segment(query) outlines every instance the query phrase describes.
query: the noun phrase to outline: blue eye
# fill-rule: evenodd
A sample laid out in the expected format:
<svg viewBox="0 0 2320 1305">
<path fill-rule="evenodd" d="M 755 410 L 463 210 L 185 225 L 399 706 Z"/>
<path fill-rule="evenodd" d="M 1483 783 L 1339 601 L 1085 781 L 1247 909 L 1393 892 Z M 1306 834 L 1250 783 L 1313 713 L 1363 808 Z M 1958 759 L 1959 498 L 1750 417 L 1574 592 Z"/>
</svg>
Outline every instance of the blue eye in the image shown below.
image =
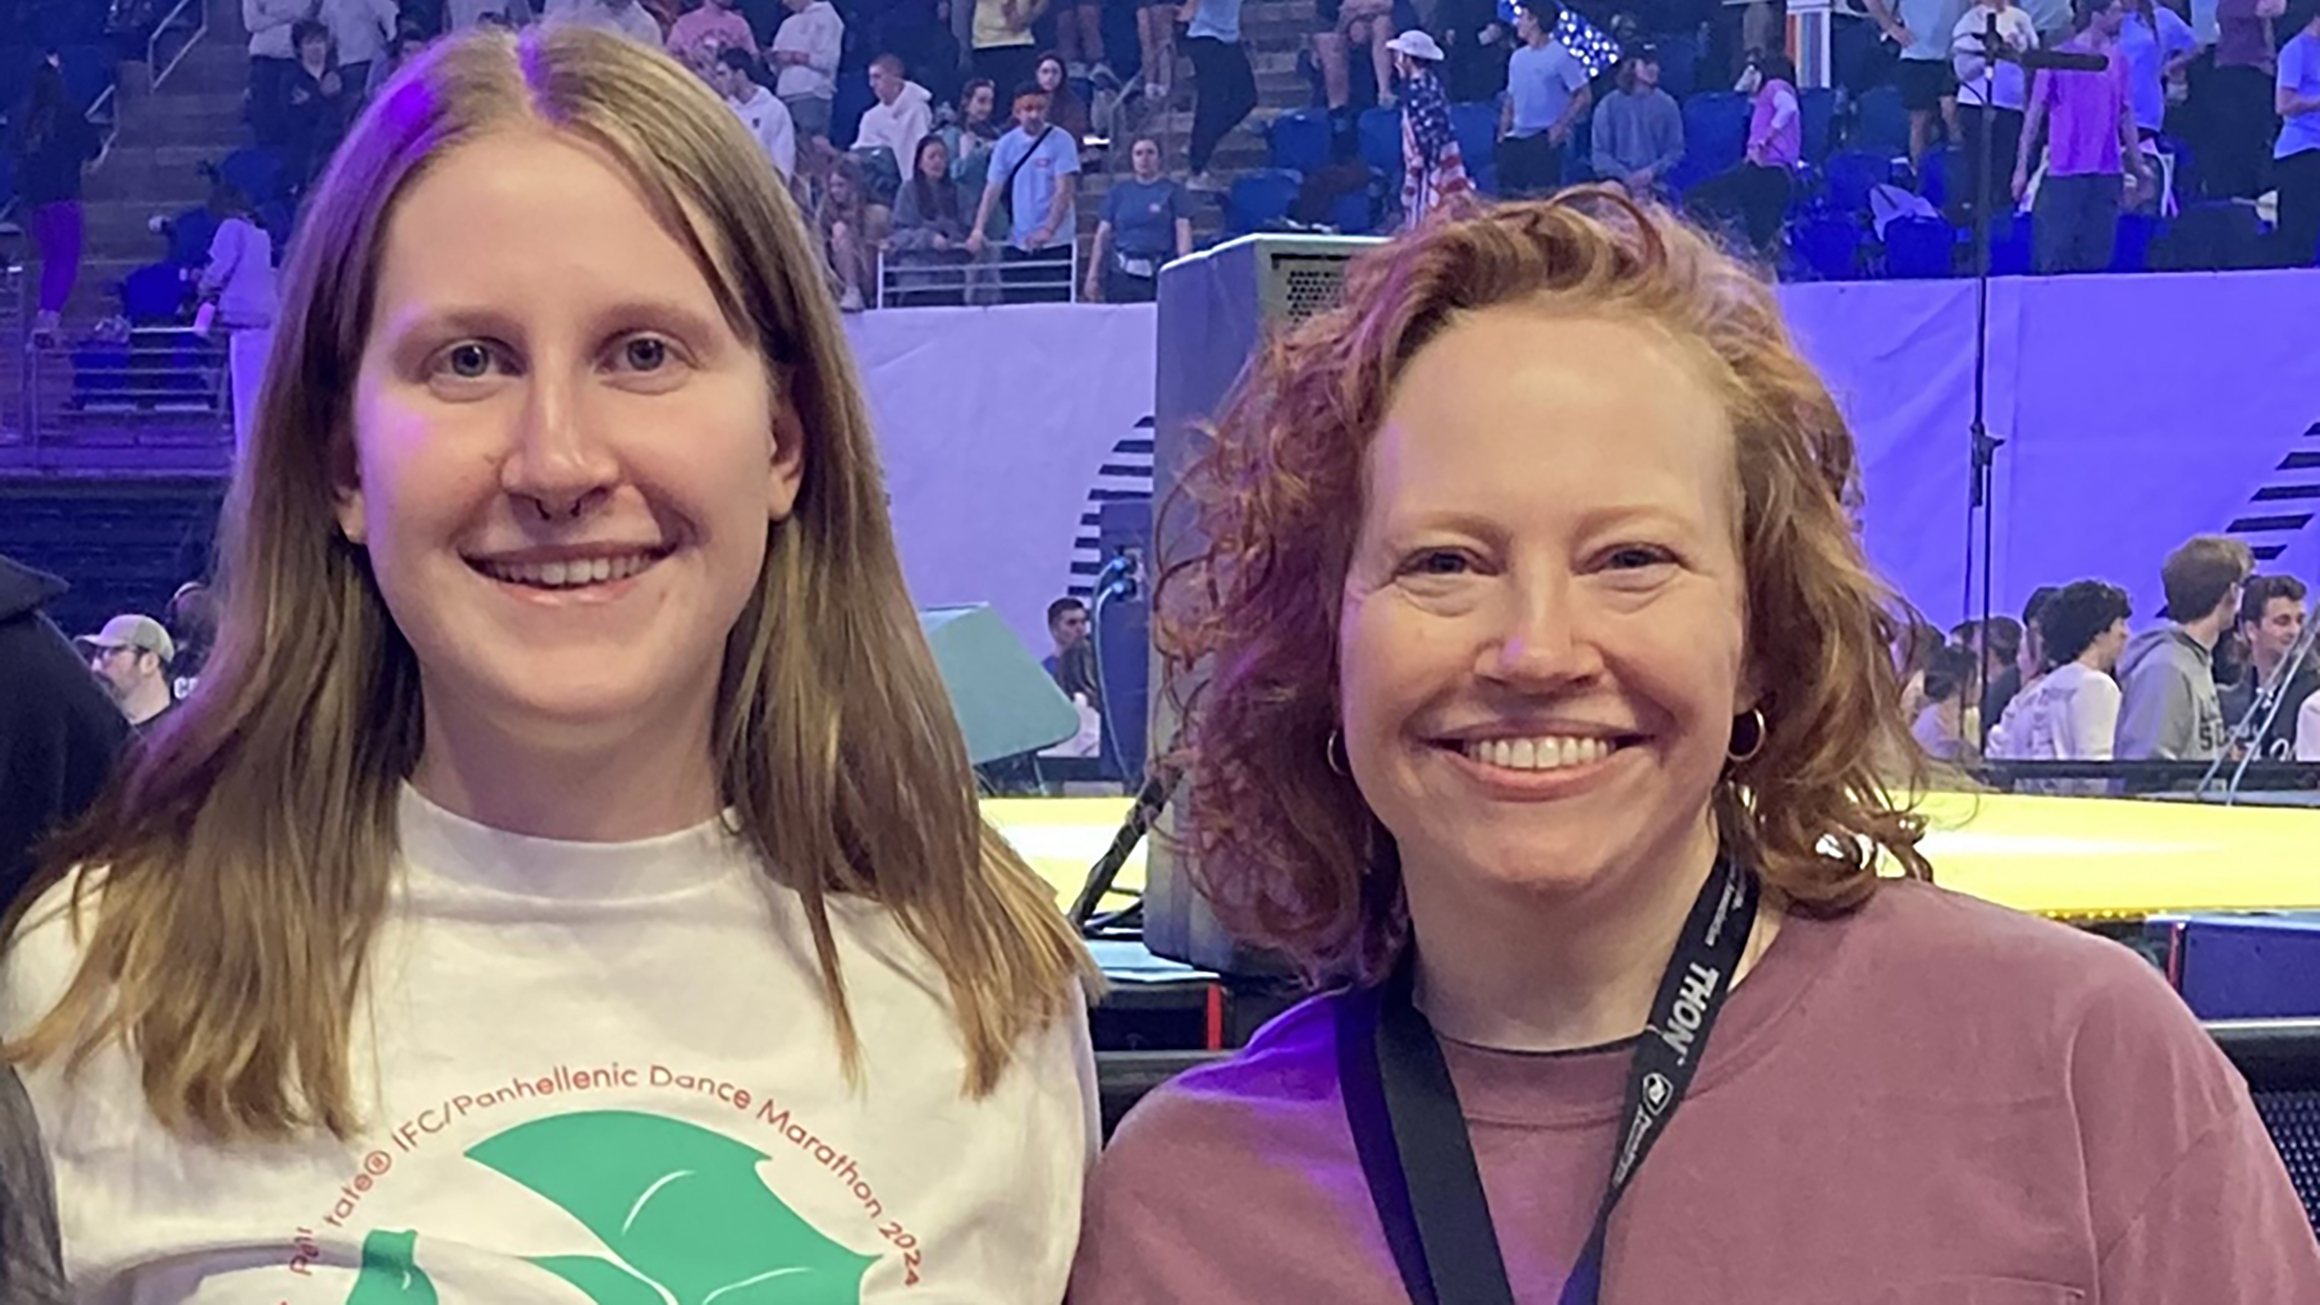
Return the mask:
<svg viewBox="0 0 2320 1305">
<path fill-rule="evenodd" d="M 622 360 L 628 368 L 641 372 L 657 371 L 669 362 L 669 346 L 667 341 L 653 336 L 638 336 L 627 340 L 622 347 Z"/>
<path fill-rule="evenodd" d="M 1672 560 L 1666 550 L 1647 546 L 1624 546 L 1613 550 L 1606 556 L 1606 565 L 1613 570 L 1634 570 L 1665 564 Z"/>
<path fill-rule="evenodd" d="M 479 342 L 470 341 L 454 345 L 443 357 L 443 367 L 453 375 L 462 379 L 479 379 L 489 373 L 494 361 L 490 348 Z"/>
<path fill-rule="evenodd" d="M 1434 576 L 1452 576 L 1464 574 L 1472 569 L 1466 556 L 1456 551 L 1444 549 L 1428 551 L 1415 556 L 1409 569 L 1420 574 Z"/>
</svg>

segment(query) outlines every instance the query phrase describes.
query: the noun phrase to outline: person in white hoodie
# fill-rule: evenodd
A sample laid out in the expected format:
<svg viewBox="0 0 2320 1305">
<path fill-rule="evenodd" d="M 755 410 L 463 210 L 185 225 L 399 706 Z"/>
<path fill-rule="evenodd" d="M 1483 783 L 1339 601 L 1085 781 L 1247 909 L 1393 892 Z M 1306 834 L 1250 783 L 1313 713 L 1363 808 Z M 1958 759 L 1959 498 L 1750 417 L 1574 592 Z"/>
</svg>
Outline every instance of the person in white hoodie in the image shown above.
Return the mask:
<svg viewBox="0 0 2320 1305">
<path fill-rule="evenodd" d="M 863 114 L 854 144 L 856 150 L 883 148 L 890 150 L 899 169 L 907 170 L 918 142 L 932 130 L 931 92 L 908 78 L 901 58 L 886 52 L 872 61 L 867 76 L 878 103 Z"/>
<path fill-rule="evenodd" d="M 2066 585 L 2046 603 L 2037 616 L 2042 646 L 2054 669 L 2023 689 L 1992 746 L 1992 755 L 2022 760 L 2110 761 L 2122 692 L 2112 677 L 2128 640 L 2127 621 L 2132 609 L 2123 589 L 2091 578 Z"/>
<path fill-rule="evenodd" d="M 785 104 L 754 78 L 755 61 L 747 50 L 727 48 L 720 52 L 713 69 L 712 86 L 736 112 L 786 185 L 794 177 L 796 157 L 795 128 Z"/>
<path fill-rule="evenodd" d="M 248 442 L 271 346 L 277 299 L 272 238 L 255 220 L 247 200 L 230 182 L 218 181 L 208 203 L 220 221 L 198 284 L 204 302 L 214 306 L 215 324 L 227 330 L 229 370 L 237 463 Z"/>
</svg>

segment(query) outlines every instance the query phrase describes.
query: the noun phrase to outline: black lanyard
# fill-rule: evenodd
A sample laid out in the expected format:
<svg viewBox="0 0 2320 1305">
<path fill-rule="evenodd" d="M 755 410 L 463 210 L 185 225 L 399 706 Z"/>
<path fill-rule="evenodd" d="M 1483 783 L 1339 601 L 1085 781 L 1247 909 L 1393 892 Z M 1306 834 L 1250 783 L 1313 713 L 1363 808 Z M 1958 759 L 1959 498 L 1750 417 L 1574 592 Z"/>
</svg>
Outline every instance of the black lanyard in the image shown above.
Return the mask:
<svg viewBox="0 0 2320 1305">
<path fill-rule="evenodd" d="M 1337 1057 L 1345 1105 L 1360 1161 L 1400 1275 L 1414 1305 L 1512 1305 L 1513 1297 L 1457 1095 L 1432 1028 L 1411 1001 L 1412 968 L 1407 962 L 1384 984 L 1347 993 L 1336 1002 Z M 1688 1089 L 1751 933 L 1760 886 L 1754 873 L 1721 855 L 1695 901 L 1663 977 L 1629 1071 L 1619 1148 L 1587 1242 L 1559 1296 L 1560 1305 L 1590 1305 L 1599 1298 L 1606 1231 L 1611 1212 Z"/>
</svg>

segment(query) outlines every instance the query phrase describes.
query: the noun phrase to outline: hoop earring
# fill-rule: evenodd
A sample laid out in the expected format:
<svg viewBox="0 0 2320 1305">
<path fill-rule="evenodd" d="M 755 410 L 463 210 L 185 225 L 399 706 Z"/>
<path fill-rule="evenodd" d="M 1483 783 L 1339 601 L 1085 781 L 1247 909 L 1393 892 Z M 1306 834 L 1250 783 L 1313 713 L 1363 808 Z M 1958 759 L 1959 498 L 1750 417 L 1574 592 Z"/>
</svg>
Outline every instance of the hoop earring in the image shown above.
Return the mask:
<svg viewBox="0 0 2320 1305">
<path fill-rule="evenodd" d="M 1768 721 L 1761 708 L 1752 708 L 1746 713 L 1734 718 L 1731 741 L 1727 749 L 1728 762 L 1735 765 L 1747 763 L 1761 753 L 1768 737 Z M 1743 724 L 1746 728 L 1747 742 L 1742 746 Z"/>
<path fill-rule="evenodd" d="M 1334 726 L 1329 732 L 1325 745 L 1325 761 L 1331 771 L 1341 777 L 1350 778 L 1350 757 L 1345 753 L 1342 733 Z"/>
</svg>

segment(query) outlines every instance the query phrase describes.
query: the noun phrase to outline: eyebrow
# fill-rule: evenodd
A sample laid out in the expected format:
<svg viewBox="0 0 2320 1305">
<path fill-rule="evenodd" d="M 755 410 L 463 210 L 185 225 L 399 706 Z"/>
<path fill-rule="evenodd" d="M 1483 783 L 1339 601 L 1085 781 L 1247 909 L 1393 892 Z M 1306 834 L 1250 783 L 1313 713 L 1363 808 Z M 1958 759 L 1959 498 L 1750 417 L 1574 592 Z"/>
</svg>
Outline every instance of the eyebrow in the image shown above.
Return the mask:
<svg viewBox="0 0 2320 1305">
<path fill-rule="evenodd" d="M 443 307 L 421 307 L 387 318 L 379 334 L 394 352 L 401 352 L 414 339 L 459 339 L 474 336 L 510 341 L 525 334 L 522 325 L 512 315 L 487 307 L 455 304 Z M 638 298 L 617 301 L 591 314 L 591 335 L 607 335 L 618 329 L 659 329 L 682 337 L 699 348 L 717 340 L 722 329 L 729 334 L 721 316 L 707 316 L 671 300 Z"/>
</svg>

